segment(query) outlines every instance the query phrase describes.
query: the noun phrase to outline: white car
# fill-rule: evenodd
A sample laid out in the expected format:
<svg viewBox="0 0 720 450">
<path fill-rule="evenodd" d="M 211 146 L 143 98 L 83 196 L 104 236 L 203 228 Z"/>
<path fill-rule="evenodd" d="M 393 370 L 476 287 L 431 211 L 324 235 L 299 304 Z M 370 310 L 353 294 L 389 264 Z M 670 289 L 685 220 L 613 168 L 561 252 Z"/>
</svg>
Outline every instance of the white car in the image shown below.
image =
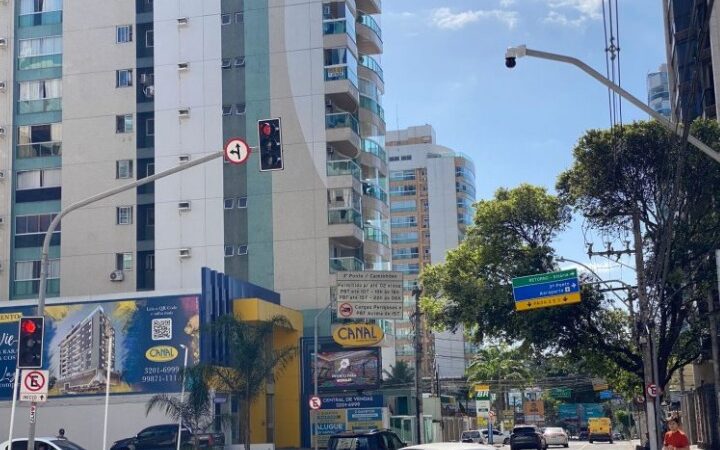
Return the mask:
<svg viewBox="0 0 720 450">
<path fill-rule="evenodd" d="M 557 427 L 546 427 L 543 433 L 547 446 L 554 445 L 560 445 L 565 447 L 565 448 L 569 447 L 569 439 L 568 435 L 563 428 Z"/>
<path fill-rule="evenodd" d="M 480 430 L 467 430 L 462 432 L 460 438 L 460 442 L 468 443 L 468 442 L 472 443 L 487 444 L 487 442 Z"/>
<path fill-rule="evenodd" d="M 56 437 L 35 437 L 35 450 L 86 450 L 78 445 L 64 438 L 60 439 Z M 13 440 L 12 449 L 9 449 L 9 441 L 4 441 L 0 446 L 0 450 L 27 450 L 27 438 L 17 438 Z"/>
<path fill-rule="evenodd" d="M 506 432 L 503 432 L 497 429 L 493 428 L 493 444 L 497 444 L 508 445 L 510 441 L 510 434 Z M 488 429 L 482 429 L 481 432 L 484 438 L 486 443 L 489 443 Z"/>
<path fill-rule="evenodd" d="M 405 447 L 401 450 L 496 450 L 496 448 L 492 446 L 482 444 L 472 443 L 444 442 L 440 442 L 438 443 L 429 443 L 416 445 Z"/>
</svg>

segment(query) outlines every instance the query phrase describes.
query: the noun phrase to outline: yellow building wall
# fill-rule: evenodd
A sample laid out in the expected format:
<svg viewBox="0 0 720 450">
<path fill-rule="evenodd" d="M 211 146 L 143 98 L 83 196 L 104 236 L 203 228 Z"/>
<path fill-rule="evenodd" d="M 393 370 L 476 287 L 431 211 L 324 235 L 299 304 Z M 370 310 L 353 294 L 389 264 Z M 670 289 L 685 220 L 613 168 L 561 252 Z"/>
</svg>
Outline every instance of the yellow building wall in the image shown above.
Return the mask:
<svg viewBox="0 0 720 450">
<path fill-rule="evenodd" d="M 277 448 L 300 447 L 301 438 L 300 433 L 300 366 L 299 341 L 302 336 L 303 324 L 302 314 L 297 311 L 278 305 L 258 299 L 236 299 L 233 304 L 234 315 L 245 321 L 266 321 L 277 315 L 285 316 L 292 325 L 292 329 L 277 329 L 273 337 L 274 348 L 289 346 L 298 347 L 298 353 L 282 372 L 276 375 L 275 379 L 274 402 L 275 412 L 274 443 Z M 251 409 L 251 443 L 263 443 L 267 441 L 266 416 L 266 396 L 264 392 L 253 403 Z"/>
</svg>

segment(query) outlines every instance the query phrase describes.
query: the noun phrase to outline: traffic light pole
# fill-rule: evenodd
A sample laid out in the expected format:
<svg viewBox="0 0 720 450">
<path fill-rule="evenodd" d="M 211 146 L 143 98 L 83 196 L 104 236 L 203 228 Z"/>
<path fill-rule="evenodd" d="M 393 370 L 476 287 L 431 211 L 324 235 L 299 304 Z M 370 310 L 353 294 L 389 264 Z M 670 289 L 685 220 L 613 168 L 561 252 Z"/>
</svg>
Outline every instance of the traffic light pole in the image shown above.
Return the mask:
<svg viewBox="0 0 720 450">
<path fill-rule="evenodd" d="M 415 403 L 416 409 L 416 423 L 417 443 L 418 445 L 423 443 L 422 435 L 423 425 L 422 401 L 421 380 L 421 364 L 422 358 L 421 325 L 422 327 L 420 312 L 420 298 L 422 291 L 421 286 L 414 286 L 412 293 L 415 299 L 414 327 L 415 329 L 414 337 L 415 363 L 415 387 L 416 399 Z"/>
<path fill-rule="evenodd" d="M 44 316 L 46 296 L 46 287 L 49 265 L 48 257 L 51 238 L 62 218 L 71 212 L 96 202 L 115 195 L 144 185 L 221 157 L 225 154 L 223 150 L 208 154 L 197 159 L 163 171 L 134 182 L 123 185 L 97 194 L 72 204 L 61 210 L 50 223 L 45 235 L 42 248 L 37 311 L 37 316 Z M 35 431 L 35 424 L 37 420 L 37 402 L 31 402 L 31 413 L 28 436 L 28 449 L 34 449 Z"/>
</svg>

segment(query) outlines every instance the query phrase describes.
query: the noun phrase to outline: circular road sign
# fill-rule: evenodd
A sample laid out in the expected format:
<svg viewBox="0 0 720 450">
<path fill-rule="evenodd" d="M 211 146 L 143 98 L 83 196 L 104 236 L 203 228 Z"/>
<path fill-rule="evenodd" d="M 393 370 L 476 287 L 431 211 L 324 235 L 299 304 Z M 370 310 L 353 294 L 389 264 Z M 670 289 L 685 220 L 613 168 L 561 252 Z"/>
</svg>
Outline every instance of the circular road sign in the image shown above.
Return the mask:
<svg viewBox="0 0 720 450">
<path fill-rule="evenodd" d="M 249 157 L 251 150 L 247 143 L 241 138 L 236 137 L 228 140 L 225 145 L 224 149 L 225 153 L 225 159 L 234 164 L 242 164 L 246 162 Z"/>
<path fill-rule="evenodd" d="M 654 384 L 649 384 L 646 389 L 646 393 L 651 397 L 654 398 L 660 395 L 660 390 L 658 386 Z"/>
<path fill-rule="evenodd" d="M 322 405 L 322 401 L 320 397 L 316 396 L 312 396 L 309 400 L 309 405 L 312 410 L 316 410 L 320 409 Z"/>
<path fill-rule="evenodd" d="M 40 371 L 29 371 L 24 375 L 23 383 L 26 389 L 31 392 L 37 392 L 41 390 L 45 387 L 46 380 L 44 374 Z"/>
<path fill-rule="evenodd" d="M 338 311 L 340 315 L 341 316 L 345 318 L 352 316 L 353 312 L 353 307 L 351 304 L 347 303 L 343 303 L 339 305 L 339 307 Z"/>
</svg>

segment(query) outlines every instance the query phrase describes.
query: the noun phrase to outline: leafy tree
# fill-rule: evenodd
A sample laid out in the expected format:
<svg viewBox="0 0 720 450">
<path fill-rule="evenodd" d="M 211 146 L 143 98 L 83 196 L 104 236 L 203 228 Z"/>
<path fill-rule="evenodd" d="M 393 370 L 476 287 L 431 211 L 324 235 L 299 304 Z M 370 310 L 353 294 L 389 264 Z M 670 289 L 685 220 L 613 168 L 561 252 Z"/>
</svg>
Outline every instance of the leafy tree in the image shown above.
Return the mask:
<svg viewBox="0 0 720 450">
<path fill-rule="evenodd" d="M 198 366 L 187 368 L 182 375 L 188 390 L 182 400 L 174 395 L 164 394 L 156 394 L 146 403 L 146 416 L 154 409 L 162 410 L 173 422 L 180 422 L 191 429 L 193 433 L 202 433 L 212 424 L 213 412 L 207 381 L 207 373 L 205 368 Z M 195 450 L 199 449 L 199 443 L 196 439 L 192 443 Z"/>
<path fill-rule="evenodd" d="M 481 349 L 474 356 L 467 370 L 467 378 L 469 383 L 479 383 L 488 384 L 492 392 L 498 393 L 496 407 L 500 411 L 506 410 L 506 394 L 510 388 L 524 387 L 531 380 L 531 374 L 527 363 L 528 359 L 521 350 L 502 343 L 498 345 L 487 346 Z"/>
<path fill-rule="evenodd" d="M 273 380 L 296 356 L 297 348 L 292 346 L 274 347 L 272 343 L 273 334 L 279 329 L 292 329 L 292 324 L 283 316 L 276 316 L 267 321 L 257 322 L 245 322 L 234 316 L 227 315 L 220 318 L 210 326 L 209 332 L 221 334 L 226 342 L 229 353 L 226 361 L 216 362 L 212 365 L 203 366 L 205 378 L 216 390 L 228 392 L 240 400 L 241 409 L 238 419 L 241 432 L 241 438 L 246 450 L 250 449 L 251 404 L 264 389 L 268 380 Z"/>
<path fill-rule="evenodd" d="M 394 365 L 390 365 L 391 371 L 383 370 L 383 372 L 386 377 L 383 382 L 384 386 L 399 385 L 405 385 L 413 383 L 415 379 L 415 370 L 405 361 L 400 360 Z"/>
</svg>

